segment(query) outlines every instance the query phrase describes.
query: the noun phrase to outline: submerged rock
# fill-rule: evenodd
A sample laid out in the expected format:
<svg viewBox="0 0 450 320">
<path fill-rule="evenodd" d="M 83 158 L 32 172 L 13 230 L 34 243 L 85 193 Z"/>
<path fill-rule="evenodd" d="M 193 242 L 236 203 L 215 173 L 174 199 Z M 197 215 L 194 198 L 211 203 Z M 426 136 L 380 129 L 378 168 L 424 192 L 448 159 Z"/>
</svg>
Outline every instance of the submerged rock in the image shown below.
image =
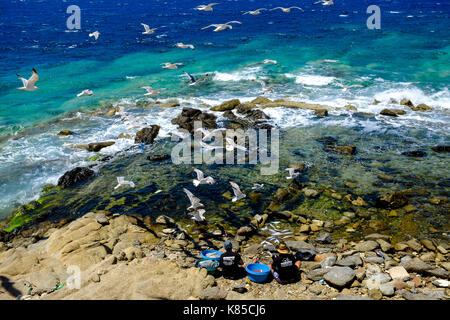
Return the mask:
<svg viewBox="0 0 450 320">
<path fill-rule="evenodd" d="M 399 208 L 407 204 L 408 200 L 403 191 L 398 191 L 394 192 L 389 192 L 378 197 L 377 200 L 377 206 L 380 207 L 385 208 L 383 207 Z"/>
<path fill-rule="evenodd" d="M 140 143 L 149 144 L 153 143 L 158 134 L 160 129 L 160 125 L 150 125 L 152 126 L 148 127 L 142 129 L 136 133 L 135 139 L 135 143 Z"/>
<path fill-rule="evenodd" d="M 350 145 L 338 146 L 329 144 L 324 147 L 328 150 L 350 155 L 354 155 L 356 152 L 356 146 L 352 145 Z"/>
<path fill-rule="evenodd" d="M 436 152 L 450 152 L 450 146 L 436 146 L 431 148 L 433 149 L 432 150 Z"/>
<path fill-rule="evenodd" d="M 171 156 L 167 154 L 162 154 L 158 155 L 151 155 L 147 157 L 148 160 L 153 161 L 161 161 L 166 160 L 171 158 Z"/>
<path fill-rule="evenodd" d="M 73 135 L 73 132 L 69 130 L 62 130 L 56 135 L 60 136 L 64 136 Z"/>
<path fill-rule="evenodd" d="M 65 188 L 73 186 L 80 182 L 84 181 L 91 177 L 94 173 L 94 171 L 88 168 L 81 167 L 77 167 L 77 168 L 71 170 L 67 172 L 61 177 L 59 178 L 58 182 L 58 186 Z"/>
<path fill-rule="evenodd" d="M 426 157 L 427 155 L 427 153 L 423 151 L 417 150 L 413 151 L 408 151 L 402 152 L 402 156 L 403 155 L 410 157 Z"/>
<path fill-rule="evenodd" d="M 318 117 L 327 117 L 328 115 L 328 111 L 325 109 L 318 109 L 314 111 L 314 114 Z"/>
</svg>

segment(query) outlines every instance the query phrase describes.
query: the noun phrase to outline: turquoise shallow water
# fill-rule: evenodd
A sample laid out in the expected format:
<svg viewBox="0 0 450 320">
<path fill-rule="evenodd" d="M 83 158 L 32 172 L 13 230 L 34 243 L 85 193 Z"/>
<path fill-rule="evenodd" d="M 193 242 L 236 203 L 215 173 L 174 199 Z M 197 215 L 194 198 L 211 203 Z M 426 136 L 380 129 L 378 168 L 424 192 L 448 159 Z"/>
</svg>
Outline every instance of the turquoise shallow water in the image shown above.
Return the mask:
<svg viewBox="0 0 450 320">
<path fill-rule="evenodd" d="M 199 3 L 190 1 L 130 1 L 128 5 L 117 1 L 79 2 L 82 12 L 82 29 L 77 32 L 65 32 L 66 4 L 25 1 L 4 1 L 0 6 L 2 10 L 0 38 L 0 193 L 0 216 L 6 216 L 14 205 L 38 197 L 42 186 L 47 183 L 55 183 L 60 175 L 74 166 L 88 164 L 92 154 L 69 148 L 70 145 L 117 138 L 120 133 L 135 133 L 115 118 L 100 117 L 88 118 L 83 115 L 105 104 L 122 105 L 135 115 L 162 126 L 161 138 L 177 129 L 170 122 L 184 106 L 214 105 L 235 97 L 245 101 L 262 94 L 260 85 L 250 80 L 263 78 L 275 85 L 275 92 L 266 95 L 270 98 L 288 97 L 292 100 L 321 103 L 337 108 L 350 103 L 363 112 L 377 113 L 389 104 L 390 99 L 410 98 L 414 103 L 426 103 L 434 109 L 432 113 L 409 113 L 400 120 L 358 118 L 338 109 L 330 113 L 335 117 L 318 121 L 307 111 L 276 109 L 267 111 L 274 124 L 286 130 L 294 128 L 323 135 L 333 128 L 343 128 L 335 134 L 343 136 L 348 143 L 367 135 L 375 139 L 362 139 L 358 147 L 369 152 L 379 143 L 383 148 L 398 140 L 400 146 L 394 147 L 395 152 L 411 147 L 421 148 L 439 144 L 449 144 L 448 130 L 450 101 L 449 84 L 449 5 L 430 1 L 391 1 L 382 3 L 382 30 L 368 30 L 365 23 L 368 16 L 365 11 L 370 1 L 340 1 L 328 9 L 303 3 L 304 12 L 285 14 L 275 11 L 256 16 L 242 16 L 242 11 L 263 6 L 272 8 L 281 4 L 274 1 L 269 2 L 226 1 L 211 14 L 192 10 Z M 134 102 L 143 98 L 142 85 L 167 88 L 157 99 L 164 101 L 177 99 L 183 106 L 171 110 L 135 108 Z M 167 61 L 184 63 L 183 69 L 195 75 L 211 73 L 212 81 L 197 87 L 188 87 L 186 78 L 177 70 L 163 70 L 159 64 Z M 20 84 L 14 73 L 28 77 L 33 66 L 39 70 L 40 78 L 37 92 L 22 92 L 16 89 Z M 217 33 L 198 29 L 211 23 L 237 20 L 244 22 L 229 31 Z M 144 37 L 139 22 L 150 22 L 156 26 L 164 26 L 154 36 Z M 104 154 L 113 154 L 130 146 L 132 141 L 120 138 L 114 146 L 103 150 Z M 448 162 L 447 158 L 432 159 L 420 165 L 425 175 L 434 165 Z M 67 127 L 78 133 L 74 137 L 60 138 L 55 136 L 58 131 Z M 264 59 L 276 59 L 279 65 L 245 67 Z M 178 40 L 196 45 L 195 51 L 173 48 Z M 344 92 L 337 86 L 339 82 L 364 86 Z M 95 96 L 78 98 L 76 94 L 87 88 L 94 90 Z M 97 43 L 86 35 L 97 29 L 103 33 Z M 438 165 L 436 173 L 444 180 L 449 177 L 444 166 Z M 283 6 L 296 5 L 296 1 L 284 1 Z M 401 167 L 406 160 L 401 157 L 396 160 Z M 382 102 L 378 105 L 372 105 L 374 98 Z"/>
</svg>

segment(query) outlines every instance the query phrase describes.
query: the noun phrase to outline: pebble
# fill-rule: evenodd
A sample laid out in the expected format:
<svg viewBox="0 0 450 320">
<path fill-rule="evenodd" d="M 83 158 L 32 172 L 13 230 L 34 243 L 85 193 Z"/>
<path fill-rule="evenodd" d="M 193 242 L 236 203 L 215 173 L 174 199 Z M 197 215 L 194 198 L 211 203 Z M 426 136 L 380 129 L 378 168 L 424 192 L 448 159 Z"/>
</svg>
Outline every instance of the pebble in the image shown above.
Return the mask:
<svg viewBox="0 0 450 320">
<path fill-rule="evenodd" d="M 358 266 L 363 264 L 362 260 L 361 259 L 358 255 L 354 255 L 352 256 L 346 257 L 336 262 L 336 265 L 340 266 L 349 267 L 353 267 Z"/>
<path fill-rule="evenodd" d="M 406 269 L 402 266 L 397 266 L 390 269 L 388 270 L 389 274 L 393 280 L 406 281 L 410 278 L 410 276 Z"/>
<path fill-rule="evenodd" d="M 361 251 L 359 252 L 371 251 L 379 247 L 379 243 L 378 242 L 371 240 L 369 240 L 355 245 L 354 250 Z"/>
<path fill-rule="evenodd" d="M 432 284 L 438 287 L 447 288 L 450 286 L 450 281 L 446 280 L 439 279 L 437 280 L 432 281 Z"/>
<path fill-rule="evenodd" d="M 395 287 L 393 283 L 391 282 L 387 283 L 384 283 L 379 286 L 379 289 L 381 293 L 385 296 L 389 296 L 389 297 L 394 295 L 395 291 Z"/>
</svg>

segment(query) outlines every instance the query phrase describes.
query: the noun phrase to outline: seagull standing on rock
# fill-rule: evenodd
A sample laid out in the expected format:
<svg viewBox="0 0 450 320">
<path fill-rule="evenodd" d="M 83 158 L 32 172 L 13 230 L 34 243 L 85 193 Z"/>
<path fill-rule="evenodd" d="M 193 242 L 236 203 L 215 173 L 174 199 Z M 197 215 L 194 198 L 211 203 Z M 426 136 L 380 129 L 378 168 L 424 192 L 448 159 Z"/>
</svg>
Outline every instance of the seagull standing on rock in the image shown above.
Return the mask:
<svg viewBox="0 0 450 320">
<path fill-rule="evenodd" d="M 232 28 L 231 23 L 234 23 L 243 24 L 239 21 L 232 21 L 222 24 L 212 24 L 201 29 L 202 30 L 212 27 L 216 28 L 212 31 L 216 32 L 223 31 L 229 28 L 231 30 Z"/>
<path fill-rule="evenodd" d="M 242 199 L 246 197 L 246 195 L 241 192 L 240 188 L 235 182 L 231 181 L 230 182 L 231 186 L 235 196 L 232 198 L 232 202 L 235 202 Z"/>
<path fill-rule="evenodd" d="M 211 176 L 205 177 L 203 172 L 202 171 L 198 169 L 194 169 L 194 171 L 197 175 L 197 179 L 194 179 L 193 181 L 193 185 L 196 187 L 200 185 L 201 184 L 205 184 L 212 185 L 216 183 L 216 181 Z"/>
<path fill-rule="evenodd" d="M 24 78 L 17 74 L 16 74 L 19 79 L 22 80 L 23 84 L 23 87 L 18 88 L 19 90 L 28 91 L 34 91 L 40 89 L 34 85 L 39 80 L 39 76 L 35 68 L 33 68 L 32 71 L 32 75 L 28 80 Z"/>
</svg>

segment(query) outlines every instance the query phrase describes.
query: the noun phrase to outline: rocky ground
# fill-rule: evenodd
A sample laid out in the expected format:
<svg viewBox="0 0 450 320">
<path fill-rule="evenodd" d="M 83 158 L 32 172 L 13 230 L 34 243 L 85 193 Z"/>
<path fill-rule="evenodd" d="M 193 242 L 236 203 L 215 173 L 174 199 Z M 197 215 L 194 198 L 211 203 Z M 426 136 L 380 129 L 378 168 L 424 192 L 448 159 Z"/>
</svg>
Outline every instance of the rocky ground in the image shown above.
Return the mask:
<svg viewBox="0 0 450 320">
<path fill-rule="evenodd" d="M 161 216 L 153 221 L 148 217 L 122 215 L 101 211 L 89 213 L 77 219 L 68 219 L 55 223 L 45 221 L 19 233 L 7 241 L 0 243 L 0 299 L 210 299 L 384 299 L 431 300 L 448 299 L 450 293 L 449 284 L 449 244 L 444 240 L 411 239 L 405 242 L 391 243 L 389 236 L 374 233 L 359 242 L 351 242 L 332 238 L 318 227 L 317 236 L 308 238 L 296 232 L 286 243 L 294 251 L 307 251 L 317 254 L 316 261 L 302 261 L 301 280 L 296 283 L 283 286 L 273 280 L 264 284 L 251 283 L 245 278 L 238 280 L 227 280 L 219 276 L 208 275 L 205 269 L 194 268 L 194 263 L 200 256 L 201 250 L 221 247 L 225 238 L 221 231 L 201 234 L 194 240 L 169 217 Z M 264 264 L 271 262 L 269 251 L 274 249 L 273 245 L 256 242 L 242 234 L 234 236 L 227 234 L 243 257 L 245 263 L 250 263 L 257 255 Z M 79 290 L 70 278 L 79 267 L 80 274 Z"/>
</svg>

